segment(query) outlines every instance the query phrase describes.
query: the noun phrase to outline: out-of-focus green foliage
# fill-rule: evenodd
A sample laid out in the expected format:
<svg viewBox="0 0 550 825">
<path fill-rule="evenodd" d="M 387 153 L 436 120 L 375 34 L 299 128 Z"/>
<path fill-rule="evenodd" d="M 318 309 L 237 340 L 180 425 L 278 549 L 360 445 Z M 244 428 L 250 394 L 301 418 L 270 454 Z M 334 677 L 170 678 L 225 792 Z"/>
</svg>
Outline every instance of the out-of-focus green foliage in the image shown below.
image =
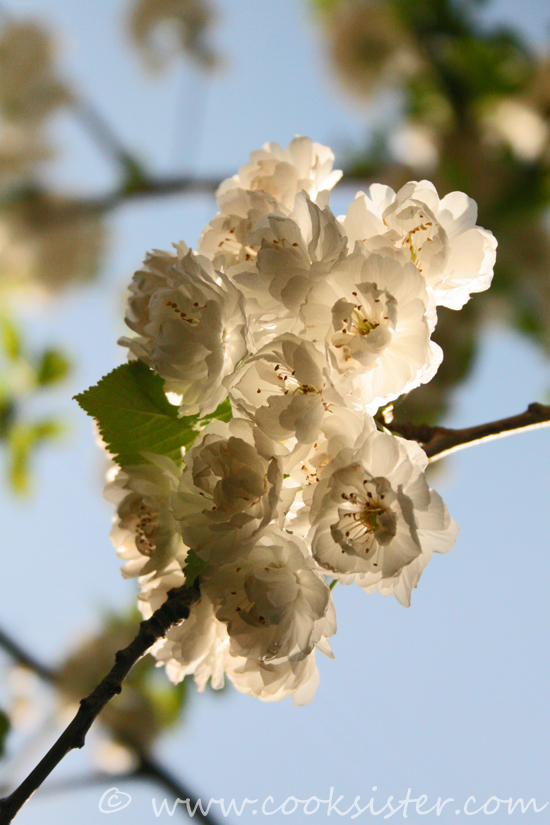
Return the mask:
<svg viewBox="0 0 550 825">
<path fill-rule="evenodd" d="M 416 390 L 395 409 L 397 418 L 435 423 L 447 409 L 450 391 L 466 378 L 474 362 L 482 328 L 494 319 L 507 323 L 548 352 L 550 348 L 550 237 L 546 218 L 550 203 L 550 54 L 538 55 L 516 31 L 481 25 L 475 0 L 312 0 L 324 25 L 328 51 L 335 71 L 352 96 L 363 106 L 376 95 L 400 90 L 401 120 L 376 135 L 367 147 L 350 155 L 346 171 L 399 188 L 408 180 L 428 177 L 436 186 L 441 197 L 453 190 L 463 190 L 479 204 L 479 224 L 493 231 L 499 242 L 493 286 L 489 292 L 476 295 L 460 314 L 440 308 L 435 338 L 443 347 L 446 357 L 434 381 Z"/>
<path fill-rule="evenodd" d="M 63 425 L 52 418 L 30 423 L 18 422 L 11 427 L 8 438 L 9 455 L 9 478 L 15 492 L 24 493 L 29 489 L 31 458 L 37 447 L 58 437 L 63 431 Z"/>
<path fill-rule="evenodd" d="M 37 418 L 28 416 L 26 407 L 29 399 L 44 392 L 66 379 L 70 372 L 71 366 L 67 357 L 58 349 L 49 347 L 38 353 L 31 352 L 25 343 L 22 331 L 14 319 L 4 315 L 0 320 L 0 443 L 4 445 L 7 455 L 7 475 L 13 490 L 19 494 L 27 492 L 30 485 L 32 458 L 37 449 L 57 438 L 64 430 L 62 423 L 51 416 Z"/>
<path fill-rule="evenodd" d="M 44 351 L 38 362 L 37 369 L 37 382 L 39 386 L 44 387 L 53 385 L 63 381 L 70 374 L 70 364 L 67 358 L 60 350 L 51 348 Z"/>
</svg>

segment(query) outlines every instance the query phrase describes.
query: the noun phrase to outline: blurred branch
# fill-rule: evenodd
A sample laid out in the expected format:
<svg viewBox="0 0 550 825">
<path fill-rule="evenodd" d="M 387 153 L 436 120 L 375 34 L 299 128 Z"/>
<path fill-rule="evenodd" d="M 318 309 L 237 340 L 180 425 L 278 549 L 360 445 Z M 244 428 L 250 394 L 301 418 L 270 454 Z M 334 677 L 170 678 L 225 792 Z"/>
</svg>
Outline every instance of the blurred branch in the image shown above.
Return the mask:
<svg viewBox="0 0 550 825">
<path fill-rule="evenodd" d="M 108 123 L 94 106 L 87 100 L 78 96 L 73 102 L 70 110 L 76 118 L 82 125 L 99 148 L 116 161 L 125 169 L 131 169 L 137 166 L 136 162 L 118 138 Z"/>
<path fill-rule="evenodd" d="M 431 460 L 434 461 L 472 445 L 493 440 L 529 430 L 550 426 L 550 407 L 536 402 L 529 405 L 527 411 L 517 415 L 484 424 L 462 429 L 452 429 L 436 426 L 391 423 L 389 426 L 392 432 L 405 438 L 418 441 Z"/>
<path fill-rule="evenodd" d="M 114 778 L 119 782 L 125 782 L 146 779 L 164 788 L 174 794 L 174 802 L 177 798 L 183 802 L 189 799 L 189 808 L 193 811 L 197 810 L 193 817 L 207 825 L 217 825 L 218 819 L 211 814 L 203 814 L 196 798 L 187 788 L 152 757 L 145 754 L 138 754 L 139 762 L 136 768 L 125 773 L 114 775 L 108 772 L 98 771 L 82 776 L 68 778 L 45 784 L 41 790 L 42 795 L 49 795 L 88 788 L 103 784 L 108 785 L 112 783 Z M 185 804 L 177 807 L 186 818 L 189 810 Z"/>
<path fill-rule="evenodd" d="M 72 750 L 84 746 L 86 734 L 97 717 L 108 702 L 122 690 L 122 683 L 136 663 L 158 639 L 163 637 L 172 625 L 188 617 L 191 605 L 200 597 L 198 578 L 190 588 L 184 586 L 170 591 L 165 602 L 154 613 L 150 619 L 141 622 L 139 632 L 131 643 L 125 648 L 117 652 L 114 665 L 97 687 L 81 701 L 77 714 L 46 755 L 37 766 L 12 794 L 0 801 L 0 825 L 6 825 L 11 822 L 21 808 L 65 756 Z"/>
<path fill-rule="evenodd" d="M 140 754 L 140 763 L 133 774 L 135 778 L 141 777 L 150 779 L 173 793 L 175 798 L 184 802 L 188 800 L 190 809 L 195 812 L 192 816 L 207 825 L 216 825 L 218 819 L 210 814 L 203 814 L 198 804 L 197 798 L 177 779 L 154 760 L 152 757 L 145 754 Z M 187 817 L 188 809 L 186 805 L 182 805 L 181 809 Z"/>
<path fill-rule="evenodd" d="M 221 183 L 225 178 L 217 177 L 207 177 L 184 175 L 180 176 L 152 177 L 141 175 L 129 185 L 101 197 L 92 199 L 82 199 L 77 203 L 82 210 L 94 213 L 103 213 L 116 208 L 129 201 L 141 199 L 187 194 L 215 194 Z M 341 188 L 346 186 L 364 188 L 369 186 L 371 181 L 363 175 L 352 175 L 343 178 L 338 185 Z M 39 198 L 43 193 L 37 191 L 31 194 Z M 67 211 L 66 220 L 71 220 L 71 213 Z"/>
<path fill-rule="evenodd" d="M 45 681 L 52 683 L 56 682 L 56 676 L 55 671 L 38 661 L 34 656 L 30 654 L 24 649 L 18 643 L 2 630 L 0 628 L 0 646 L 14 658 L 18 664 L 22 665 L 30 669 Z"/>
</svg>

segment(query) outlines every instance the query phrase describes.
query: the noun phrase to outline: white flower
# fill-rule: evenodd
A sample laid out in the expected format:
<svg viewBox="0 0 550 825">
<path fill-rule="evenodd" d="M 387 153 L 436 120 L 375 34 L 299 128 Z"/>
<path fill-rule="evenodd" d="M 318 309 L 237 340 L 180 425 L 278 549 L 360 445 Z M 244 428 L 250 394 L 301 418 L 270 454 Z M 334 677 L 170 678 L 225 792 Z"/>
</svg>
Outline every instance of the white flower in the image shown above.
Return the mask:
<svg viewBox="0 0 550 825">
<path fill-rule="evenodd" d="M 0 131 L 0 188 L 6 188 L 30 179 L 36 172 L 38 165 L 51 158 L 53 154 L 41 129 L 8 122 Z"/>
<path fill-rule="evenodd" d="M 520 160 L 527 162 L 534 162 L 541 154 L 548 141 L 550 131 L 547 121 L 532 108 L 521 101 L 510 98 L 502 99 L 488 111 L 483 120 L 489 134 L 489 138 L 496 142 L 505 141 Z"/>
<path fill-rule="evenodd" d="M 251 417 L 258 426 L 273 439 L 282 440 L 294 437 L 301 443 L 312 443 L 317 437 L 321 422 L 330 404 L 343 404 L 342 399 L 333 387 L 329 366 L 323 353 L 317 350 L 311 343 L 287 332 L 278 337 L 257 352 L 233 377 L 230 397 L 232 405 L 243 414 Z"/>
<path fill-rule="evenodd" d="M 259 248 L 259 238 L 252 242 L 250 236 L 257 224 L 265 215 L 281 211 L 281 205 L 273 196 L 263 192 L 245 190 L 238 188 L 229 190 L 218 197 L 220 211 L 202 232 L 198 247 L 198 251 L 213 261 L 215 268 L 222 268 L 226 271 L 231 266 L 254 259 Z"/>
<path fill-rule="evenodd" d="M 327 276 L 336 264 L 346 253 L 346 239 L 341 226 L 328 207 L 314 202 L 303 193 L 297 197 L 292 215 L 287 217 L 277 214 L 267 215 L 258 225 L 250 237 L 250 243 L 260 248 L 255 262 L 234 266 L 229 273 L 232 279 L 244 293 L 253 334 L 256 341 L 268 339 L 285 332 L 293 332 L 298 321 L 297 314 L 306 296 L 313 285 Z"/>
<path fill-rule="evenodd" d="M 229 562 L 243 553 L 249 542 L 256 537 L 271 520 L 277 517 L 283 476 L 279 459 L 259 452 L 262 435 L 251 423 L 242 419 L 233 419 L 228 425 L 216 420 L 206 426 L 185 458 L 186 469 L 182 476 L 178 491 L 172 497 L 173 512 L 184 540 L 203 560 L 218 564 Z"/>
<path fill-rule="evenodd" d="M 207 0 L 138 0 L 132 11 L 129 22 L 132 36 L 140 49 L 147 64 L 154 71 L 164 68 L 172 58 L 184 51 L 200 65 L 205 68 L 213 68 L 219 60 L 207 41 L 206 35 L 213 22 L 214 15 L 211 7 Z"/>
<path fill-rule="evenodd" d="M 475 225 L 477 217 L 477 205 L 462 192 L 451 192 L 440 201 L 434 186 L 429 181 L 409 182 L 396 193 L 389 187 L 374 183 L 367 194 L 359 193 L 351 205 L 343 222 L 351 249 L 357 241 L 366 242 L 370 248 L 380 242 L 393 245 L 415 264 L 424 277 L 437 305 L 459 310 L 469 299 L 471 293 L 485 290 L 490 286 L 496 255 L 496 241 L 492 233 Z"/>
<path fill-rule="evenodd" d="M 3 288 L 16 292 L 20 289 L 34 291 L 38 297 L 46 298 L 77 282 L 84 282 L 94 276 L 104 244 L 105 234 L 101 216 L 93 213 L 75 199 L 45 194 L 5 205 L 0 214 L 0 278 Z"/>
<path fill-rule="evenodd" d="M 159 253 L 147 260 L 144 269 L 135 274 L 132 284 L 126 323 L 139 336 L 131 339 L 123 338 L 119 342 L 128 347 L 132 353 L 158 372 L 165 380 L 165 390 L 180 396 L 180 415 L 199 414 L 203 416 L 213 411 L 225 398 L 227 393 L 222 384 L 223 377 L 231 374 L 247 353 L 247 325 L 241 294 L 223 273 L 214 271 L 210 262 L 204 257 L 196 257 L 188 251 L 181 259 Z"/>
<path fill-rule="evenodd" d="M 428 487 L 424 471 L 427 465 L 427 456 L 416 443 L 378 431 L 367 420 L 356 440 L 341 435 L 339 443 L 332 442 L 330 459 L 319 474 L 319 481 L 313 489 L 310 515 L 312 552 L 321 567 L 346 583 L 356 582 L 368 591 L 377 589 L 385 595 L 393 593 L 402 604 L 409 605 L 411 591 L 433 552 L 446 552 L 453 546 L 458 530 L 439 495 Z M 332 451 L 340 447 L 335 456 Z"/>
<path fill-rule="evenodd" d="M 70 101 L 70 92 L 55 76 L 53 62 L 53 42 L 42 27 L 33 22 L 21 23 L 9 23 L 3 27 L 0 39 L 0 107 L 6 120 L 16 122 L 37 123 L 50 114 L 58 107 Z"/>
<path fill-rule="evenodd" d="M 369 412 L 374 413 L 382 405 L 432 378 L 442 360 L 442 351 L 430 338 L 430 329 L 427 318 L 428 298 L 424 280 L 412 263 L 396 259 L 392 254 L 365 254 L 358 245 L 353 253 L 336 264 L 329 275 L 310 290 L 301 309 L 304 328 L 301 333 L 318 346 L 326 345 L 331 361 L 343 378 L 354 381 L 357 395 Z M 347 388 L 335 385 L 345 396 Z"/>
<path fill-rule="evenodd" d="M 227 656 L 225 664 L 227 676 L 235 687 L 241 692 L 258 698 L 265 702 L 278 701 L 292 695 L 295 706 L 302 706 L 312 701 L 319 683 L 319 672 L 315 662 L 315 650 L 310 655 L 300 661 L 286 661 L 279 664 L 265 663 L 242 657 Z"/>
<path fill-rule="evenodd" d="M 341 171 L 332 170 L 334 156 L 330 148 L 313 142 L 307 137 L 296 136 L 284 150 L 275 142 L 264 144 L 263 148 L 251 153 L 250 162 L 241 167 L 238 174 L 226 180 L 220 186 L 217 193 L 220 197 L 231 189 L 258 190 L 270 194 L 289 210 L 293 208 L 295 199 L 299 192 L 305 191 L 313 201 L 321 191 L 332 189 L 342 175 Z"/>
<path fill-rule="evenodd" d="M 279 663 L 285 660 L 299 660 L 308 656 L 316 645 L 321 644 L 323 651 L 332 656 L 326 637 L 336 633 L 335 614 L 329 589 L 302 541 L 272 526 L 248 553 L 234 562 L 204 573 L 202 587 L 216 605 L 216 617 L 227 625 L 231 654 L 257 661 Z"/>
<path fill-rule="evenodd" d="M 113 480 L 106 486 L 104 496 L 118 507 L 110 535 L 119 557 L 127 563 L 122 568 L 123 577 L 130 577 L 160 572 L 175 558 L 183 562 L 188 551 L 183 543 L 170 509 L 170 498 L 173 491 L 177 489 L 181 471 L 168 457 L 147 455 L 153 463 L 149 463 L 120 469 Z"/>
<path fill-rule="evenodd" d="M 177 683 L 183 680 L 186 675 L 194 674 L 195 681 L 200 692 L 204 691 L 208 679 L 215 690 L 224 686 L 224 669 L 228 644 L 228 637 L 225 625 L 216 619 L 212 602 L 203 592 L 200 599 L 191 606 L 188 618 L 168 630 L 164 638 L 158 640 L 150 650 L 160 664 L 165 665 L 167 675 L 172 682 Z M 155 578 L 150 576 L 141 578 L 142 591 L 139 595 L 139 605 L 144 618 L 148 618 L 164 603 L 169 590 L 183 585 L 185 578 L 180 565 L 175 561 L 161 575 Z"/>
</svg>

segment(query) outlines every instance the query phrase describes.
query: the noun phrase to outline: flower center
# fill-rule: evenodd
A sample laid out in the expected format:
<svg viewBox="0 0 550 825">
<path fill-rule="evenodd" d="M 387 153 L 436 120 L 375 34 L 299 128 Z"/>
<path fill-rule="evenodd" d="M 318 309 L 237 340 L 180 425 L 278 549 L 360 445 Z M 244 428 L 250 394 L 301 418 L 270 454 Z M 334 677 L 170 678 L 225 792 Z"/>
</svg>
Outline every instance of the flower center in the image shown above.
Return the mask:
<svg viewBox="0 0 550 825">
<path fill-rule="evenodd" d="M 312 385 L 306 384 L 301 384 L 295 376 L 295 370 L 291 370 L 283 365 L 277 363 L 273 368 L 277 375 L 277 380 L 282 383 L 282 391 L 284 395 L 288 395 L 290 391 L 294 395 L 319 394 L 323 393 L 321 389 Z"/>
<path fill-rule="evenodd" d="M 338 508 L 339 521 L 331 527 L 333 536 L 345 552 L 366 556 L 379 546 L 387 544 L 394 537 L 396 528 L 396 517 L 391 508 L 395 496 L 388 481 L 383 478 L 366 478 L 363 479 L 361 490 L 354 489 L 348 492 L 341 492 L 341 498 L 345 504 Z"/>
<path fill-rule="evenodd" d="M 151 510 L 142 502 L 140 505 L 139 512 L 131 515 L 128 518 L 121 520 L 121 524 L 127 529 L 129 529 L 134 533 L 136 546 L 139 552 L 146 556 L 152 556 L 156 548 L 155 532 L 159 525 L 159 513 Z"/>
</svg>

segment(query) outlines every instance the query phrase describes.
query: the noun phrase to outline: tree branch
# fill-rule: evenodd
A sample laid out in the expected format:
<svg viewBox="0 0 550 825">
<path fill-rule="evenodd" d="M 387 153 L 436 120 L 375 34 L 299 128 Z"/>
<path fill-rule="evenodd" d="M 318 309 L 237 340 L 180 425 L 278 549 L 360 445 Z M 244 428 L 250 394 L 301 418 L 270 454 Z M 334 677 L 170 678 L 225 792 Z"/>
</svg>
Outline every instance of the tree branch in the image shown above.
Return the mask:
<svg viewBox="0 0 550 825">
<path fill-rule="evenodd" d="M 147 778 L 166 788 L 173 793 L 175 798 L 184 801 L 189 800 L 189 808 L 196 813 L 192 816 L 205 825 L 217 825 L 218 821 L 211 813 L 203 814 L 196 797 L 176 778 L 150 756 L 144 753 L 140 754 L 140 763 L 133 775 L 137 777 Z M 182 810 L 186 815 L 188 811 L 187 806 L 181 805 Z"/>
<path fill-rule="evenodd" d="M 88 133 L 101 151 L 121 165 L 124 170 L 136 165 L 134 159 L 121 142 L 110 126 L 95 107 L 87 100 L 82 97 L 77 96 L 73 99 L 70 111 Z"/>
<path fill-rule="evenodd" d="M 389 426 L 390 431 L 407 439 L 417 441 L 423 448 L 432 462 L 450 454 L 475 444 L 489 441 L 508 436 L 518 432 L 550 426 L 550 407 L 536 402 L 529 405 L 526 412 L 507 418 L 484 424 L 462 429 L 451 429 L 443 427 L 433 427 L 426 425 L 403 424 L 391 423 Z"/>
<path fill-rule="evenodd" d="M 83 209 L 93 212 L 105 212 L 115 208 L 129 201 L 145 198 L 150 198 L 183 194 L 214 194 L 224 178 L 207 176 L 202 177 L 189 175 L 158 177 L 150 177 L 145 173 L 131 186 L 94 199 L 81 199 L 80 204 Z M 351 176 L 344 177 L 338 185 L 342 187 L 366 187 L 370 183 L 362 176 Z"/>
<path fill-rule="evenodd" d="M 18 643 L 2 630 L 0 628 L 0 647 L 4 648 L 19 664 L 28 668 L 38 675 L 42 679 L 51 683 L 56 682 L 56 674 L 54 670 L 41 663 L 25 650 Z"/>
<path fill-rule="evenodd" d="M 184 586 L 170 591 L 166 600 L 150 619 L 141 622 L 138 634 L 128 646 L 116 654 L 115 663 L 109 672 L 92 693 L 81 701 L 79 710 L 72 721 L 46 755 L 37 766 L 11 795 L 0 801 L 0 825 L 8 825 L 24 804 L 65 756 L 73 749 L 83 747 L 88 730 L 103 708 L 112 698 L 122 690 L 122 683 L 134 665 L 158 639 L 163 637 L 172 625 L 188 617 L 192 604 L 201 596 L 198 578 L 190 588 Z"/>
</svg>

